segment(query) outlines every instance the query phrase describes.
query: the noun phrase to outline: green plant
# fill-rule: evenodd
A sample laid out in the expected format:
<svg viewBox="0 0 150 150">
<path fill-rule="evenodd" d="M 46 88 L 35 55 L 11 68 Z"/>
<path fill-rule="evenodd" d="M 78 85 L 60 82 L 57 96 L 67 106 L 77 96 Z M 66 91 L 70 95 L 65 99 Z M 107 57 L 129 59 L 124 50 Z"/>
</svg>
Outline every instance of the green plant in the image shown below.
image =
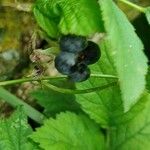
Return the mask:
<svg viewBox="0 0 150 150">
<path fill-rule="evenodd" d="M 57 39 L 63 34 L 72 34 L 89 37 L 97 32 L 104 34 L 99 44 L 101 51 L 101 59 L 96 63 L 90 66 L 91 72 L 91 77 L 86 81 L 81 83 L 77 83 L 70 86 L 66 76 L 47 77 L 43 77 L 39 79 L 29 78 L 0 82 L 0 86 L 12 85 L 24 82 L 37 81 L 41 82 L 45 89 L 40 89 L 31 93 L 32 98 L 37 99 L 37 103 L 41 105 L 44 109 L 42 113 L 27 104 L 6 90 L 2 87 L 0 87 L 0 97 L 13 106 L 18 108 L 16 112 L 7 120 L 1 118 L 0 131 L 0 149 L 13 150 L 39 149 L 50 150 L 103 150 L 107 149 L 118 150 L 134 150 L 138 149 L 141 150 L 150 149 L 150 145 L 149 141 L 150 135 L 150 118 L 149 114 L 150 108 L 149 77 L 147 59 L 143 52 L 144 47 L 140 39 L 136 34 L 132 25 L 124 14 L 112 0 L 98 0 L 84 0 L 37 0 L 34 5 L 33 9 L 34 15 L 39 25 L 46 33 L 50 38 Z M 118 0 L 145 14 L 150 24 L 150 8 L 144 8 L 136 5 L 126 0 Z M 32 131 L 27 122 L 27 116 L 31 118 L 41 125 L 36 131 Z"/>
</svg>

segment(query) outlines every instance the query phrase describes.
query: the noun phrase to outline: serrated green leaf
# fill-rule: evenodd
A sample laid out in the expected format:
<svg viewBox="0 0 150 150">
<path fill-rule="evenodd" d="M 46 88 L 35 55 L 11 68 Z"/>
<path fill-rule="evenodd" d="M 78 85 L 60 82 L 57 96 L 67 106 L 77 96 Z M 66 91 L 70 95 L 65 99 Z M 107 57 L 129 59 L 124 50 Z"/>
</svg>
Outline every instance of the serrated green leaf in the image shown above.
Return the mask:
<svg viewBox="0 0 150 150">
<path fill-rule="evenodd" d="M 6 120 L 7 119 L 1 119 L 0 122 L 0 149 L 3 150 L 31 150 L 36 149 L 34 150 L 39 150 L 39 149 L 35 147 L 35 145 L 29 142 L 27 137 L 33 132 L 27 123 L 27 117 L 23 111 L 22 108 L 19 108 L 10 118 Z"/>
<path fill-rule="evenodd" d="M 118 125 L 114 126 L 109 130 L 110 132 L 110 146 L 112 150 L 130 150 L 128 149 L 137 150 L 135 149 L 144 150 L 149 150 L 150 148 L 150 115 L 149 117 L 150 109 L 150 94 L 145 94 L 134 108 L 131 112 L 129 112 L 134 114 L 134 117 L 130 118 L 126 123 L 124 123 L 125 116 L 127 119 L 130 115 L 129 113 L 127 114 L 123 117 L 120 119 L 124 122 L 121 123 L 118 123 Z M 137 109 L 138 111 L 141 106 L 140 111 L 137 112 Z"/>
<path fill-rule="evenodd" d="M 86 36 L 94 33 L 103 31 L 103 24 L 100 10 L 96 0 L 81 0 L 83 1 L 75 0 L 62 0 L 60 4 L 61 7 L 63 11 L 63 15 L 60 21 L 59 28 L 61 32 L 61 33 L 66 34 L 70 33 L 75 34 L 84 35 Z"/>
<path fill-rule="evenodd" d="M 110 87 L 101 91 L 97 91 L 92 93 L 76 95 L 76 101 L 80 104 L 82 109 L 93 119 L 102 126 L 105 127 L 107 127 L 115 124 L 115 118 L 118 116 L 122 116 L 123 114 L 123 108 L 122 101 L 119 88 L 117 84 L 116 86 Z M 90 67 L 91 71 L 91 73 L 105 74 L 116 75 L 116 73 L 115 69 L 113 65 L 113 61 L 111 56 L 109 53 L 109 44 L 107 41 L 103 41 L 101 44 L 101 53 L 102 55 L 99 61 L 95 64 Z M 78 89 L 82 89 L 96 87 L 102 85 L 108 84 L 113 81 L 115 80 L 113 79 L 95 78 L 91 77 L 90 79 L 84 82 L 76 84 L 77 88 Z"/>
<path fill-rule="evenodd" d="M 52 28 L 53 27 L 54 31 L 57 31 L 62 34 L 74 34 L 81 35 L 85 36 L 90 35 L 96 32 L 100 32 L 105 30 L 104 29 L 101 14 L 98 4 L 96 0 L 84 0 L 80 1 L 76 0 L 49 0 L 37 0 L 34 8 L 37 12 L 38 9 L 39 11 L 42 15 L 42 17 L 35 14 L 36 18 L 36 19 L 41 27 L 53 37 L 55 38 L 58 37 L 54 34 L 50 34 L 53 33 Z M 46 21 L 46 26 L 42 24 Z M 50 26 L 50 29 L 48 29 L 48 26 Z"/>
<path fill-rule="evenodd" d="M 97 91 L 92 93 L 86 94 L 82 94 L 76 95 L 76 100 L 80 105 L 81 103 L 81 108 L 93 119 L 102 126 L 106 127 L 114 126 L 119 123 L 123 116 L 125 120 L 123 121 L 122 119 L 122 124 L 126 122 L 134 117 L 137 112 L 138 114 L 142 108 L 143 110 L 143 105 L 138 105 L 140 106 L 133 109 L 132 108 L 132 112 L 129 111 L 129 115 L 125 118 L 126 113 L 124 113 L 120 89 L 119 88 L 117 84 L 116 86 L 110 87 L 101 91 Z M 95 64 L 90 67 L 92 73 L 107 74 L 115 75 L 116 74 L 115 67 L 114 68 L 112 57 L 109 51 L 110 49 L 109 42 L 106 40 L 101 43 L 101 51 L 102 55 L 98 63 Z M 107 84 L 113 81 L 111 80 L 113 79 L 92 78 L 91 77 L 88 81 L 77 84 L 77 88 L 82 89 L 95 87 L 101 85 Z"/>
<path fill-rule="evenodd" d="M 93 121 L 89 119 L 84 115 L 77 115 L 73 113 L 69 112 L 65 112 L 67 113 L 62 113 L 58 115 L 57 115 L 56 119 L 50 119 L 45 121 L 44 125 L 40 128 L 38 128 L 36 132 L 31 135 L 31 137 L 35 142 L 39 143 L 41 147 L 45 150 L 94 150 L 103 150 L 104 148 L 104 138 L 98 127 Z"/>
<path fill-rule="evenodd" d="M 118 75 L 122 94 L 124 107 L 125 111 L 127 111 L 136 103 L 143 92 L 145 88 L 145 77 L 147 70 L 147 59 L 142 50 L 143 50 L 143 45 L 138 37 L 135 32 L 133 27 L 129 22 L 126 17 L 123 13 L 115 4 L 112 0 L 99 0 L 100 6 L 101 6 L 106 30 L 108 35 L 108 39 L 110 43 L 111 46 L 110 53 L 113 58 Z"/>
<path fill-rule="evenodd" d="M 145 13 L 148 23 L 150 24 L 150 7 L 147 7 Z"/>
</svg>

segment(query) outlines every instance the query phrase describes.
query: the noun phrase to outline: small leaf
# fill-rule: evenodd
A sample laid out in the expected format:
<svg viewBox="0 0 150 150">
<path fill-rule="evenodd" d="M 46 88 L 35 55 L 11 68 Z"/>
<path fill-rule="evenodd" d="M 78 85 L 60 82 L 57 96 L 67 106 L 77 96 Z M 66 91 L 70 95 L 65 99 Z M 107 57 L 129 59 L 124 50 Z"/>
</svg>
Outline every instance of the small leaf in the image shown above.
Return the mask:
<svg viewBox="0 0 150 150">
<path fill-rule="evenodd" d="M 100 10 L 98 4 L 96 0 L 81 0 L 83 1 L 75 0 L 49 0 L 43 1 L 45 0 L 37 0 L 34 8 L 34 12 L 36 19 L 38 23 L 44 31 L 48 32 L 52 37 L 57 38 L 56 34 L 52 33 L 58 31 L 58 33 L 65 34 L 74 34 L 81 35 L 85 36 L 93 34 L 96 32 L 99 32 L 104 31 L 103 23 Z M 52 28 L 53 29 L 55 30 L 53 32 Z M 50 29 L 47 28 L 49 27 Z"/>
<path fill-rule="evenodd" d="M 47 89 L 42 90 L 41 89 L 37 90 L 31 93 L 32 97 L 36 99 L 39 104 L 45 108 L 44 112 L 45 112 L 46 115 L 51 116 L 52 114 L 56 115 L 55 114 L 60 112 L 63 111 L 69 110 L 70 111 L 75 111 L 79 110 L 79 106 L 76 102 L 75 100 L 75 96 L 74 95 L 64 94 L 57 92 L 53 91 L 49 89 L 45 90 Z"/>
<path fill-rule="evenodd" d="M 42 29 L 46 32 L 48 36 L 52 37 L 56 37 L 54 38 L 58 37 L 59 33 L 57 27 L 56 28 L 57 25 L 55 21 L 54 20 L 52 21 L 47 17 L 45 16 L 35 7 L 33 10 L 35 18 L 36 18 L 37 22 Z"/>
<path fill-rule="evenodd" d="M 146 9 L 145 14 L 149 24 L 150 24 L 150 7 L 146 7 L 148 8 L 144 8 Z"/>
<path fill-rule="evenodd" d="M 102 9 L 103 16 L 105 24 L 105 27 L 108 35 L 108 39 L 111 47 L 109 52 L 114 61 L 117 73 L 119 78 L 121 91 L 122 93 L 124 107 L 125 111 L 127 111 L 136 103 L 143 92 L 145 88 L 145 77 L 147 70 L 147 59 L 143 52 L 143 45 L 138 37 L 135 32 L 133 27 L 127 19 L 125 15 L 123 13 L 115 4 L 112 0 L 100 0 L 99 2 Z"/>
<path fill-rule="evenodd" d="M 32 132 L 31 128 L 28 126 L 27 121 L 27 117 L 23 111 L 21 107 L 10 117 L 10 118 L 6 120 L 7 119 L 1 119 L 0 122 L 0 149 L 3 150 L 31 150 L 35 149 L 36 150 L 40 150 L 37 148 L 35 148 L 34 144 L 30 143 L 27 138 Z"/>
<path fill-rule="evenodd" d="M 62 113 L 58 115 L 57 115 L 56 119 L 50 119 L 45 121 L 44 126 L 41 126 L 43 127 L 37 129 L 36 132 L 31 135 L 31 137 L 35 142 L 39 143 L 41 147 L 45 150 L 60 150 L 58 149 L 65 150 L 78 150 L 76 149 L 83 150 L 103 150 L 104 148 L 104 138 L 101 133 L 98 126 L 91 120 L 89 119 L 84 115 L 77 115 L 73 113 L 69 112 L 65 112 L 67 113 Z"/>
<path fill-rule="evenodd" d="M 150 114 L 149 116 L 150 110 L 150 94 L 145 94 L 135 106 L 133 111 L 132 109 L 131 112 L 134 113 L 134 117 L 130 118 L 127 123 L 118 123 L 118 125 L 114 126 L 109 130 L 110 132 L 110 145 L 112 150 L 123 150 L 136 149 L 143 150 L 147 149 L 148 150 L 150 147 Z M 130 115 L 131 114 L 127 114 L 120 120 L 124 121 L 125 117 L 128 118 Z M 140 110 L 138 113 L 137 111 L 142 105 L 143 109 L 140 108 Z"/>
</svg>

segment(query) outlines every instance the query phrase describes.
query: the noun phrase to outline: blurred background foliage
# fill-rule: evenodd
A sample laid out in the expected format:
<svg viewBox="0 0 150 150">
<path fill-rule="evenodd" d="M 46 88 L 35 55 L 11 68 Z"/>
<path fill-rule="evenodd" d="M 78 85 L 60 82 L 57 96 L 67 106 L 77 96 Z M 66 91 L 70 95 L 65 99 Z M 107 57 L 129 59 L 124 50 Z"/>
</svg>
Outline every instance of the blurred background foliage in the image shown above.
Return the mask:
<svg viewBox="0 0 150 150">
<path fill-rule="evenodd" d="M 1 80 L 6 79 L 12 77 L 13 74 L 15 69 L 19 64 L 20 63 L 24 62 L 23 59 L 25 56 L 27 49 L 27 46 L 30 41 L 30 37 L 35 27 L 35 23 L 33 17 L 31 13 L 23 12 L 11 7 L 5 7 L 9 4 L 15 4 L 16 2 L 12 0 L 2 0 L 0 3 L 0 67 L 0 78 Z M 17 1 L 20 2 L 32 2 L 30 1 Z"/>
</svg>

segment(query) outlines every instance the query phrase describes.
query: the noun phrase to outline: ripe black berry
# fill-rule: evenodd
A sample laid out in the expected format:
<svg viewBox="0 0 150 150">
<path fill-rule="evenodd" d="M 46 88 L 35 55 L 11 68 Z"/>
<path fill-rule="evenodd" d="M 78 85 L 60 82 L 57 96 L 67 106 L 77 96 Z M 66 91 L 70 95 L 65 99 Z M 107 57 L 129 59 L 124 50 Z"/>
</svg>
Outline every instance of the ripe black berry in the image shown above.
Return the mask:
<svg viewBox="0 0 150 150">
<path fill-rule="evenodd" d="M 91 41 L 88 41 L 88 46 L 84 50 L 80 52 L 78 59 L 78 61 L 82 61 L 86 64 L 88 65 L 96 63 L 99 59 L 101 55 L 100 49 L 98 45 L 95 43 Z"/>
<path fill-rule="evenodd" d="M 80 63 L 76 64 L 75 66 L 73 66 L 71 70 L 72 70 L 72 72 L 69 76 L 70 79 L 75 82 L 81 82 L 87 80 L 90 76 L 90 70 L 87 66 L 87 65 Z"/>
<path fill-rule="evenodd" d="M 78 36 L 69 34 L 70 35 L 65 35 L 60 38 L 60 48 L 63 52 L 64 51 L 75 53 L 81 52 L 82 50 L 86 48 L 87 44 L 86 37 L 82 36 Z"/>
<path fill-rule="evenodd" d="M 87 80 L 90 76 L 90 70 L 88 67 L 88 65 L 96 63 L 99 59 L 101 55 L 100 49 L 98 45 L 95 43 L 91 41 L 89 41 L 87 42 L 86 38 L 82 36 L 70 35 L 65 35 L 60 38 L 60 47 L 61 51 L 59 55 L 55 58 L 55 66 L 58 71 L 63 74 L 68 76 L 72 81 L 77 82 L 81 82 Z"/>
<path fill-rule="evenodd" d="M 57 70 L 61 73 L 65 75 L 69 75 L 71 73 L 71 69 L 76 63 L 76 56 L 77 58 L 76 54 L 72 53 L 65 52 L 61 52 L 55 59 L 55 66 Z"/>
</svg>

